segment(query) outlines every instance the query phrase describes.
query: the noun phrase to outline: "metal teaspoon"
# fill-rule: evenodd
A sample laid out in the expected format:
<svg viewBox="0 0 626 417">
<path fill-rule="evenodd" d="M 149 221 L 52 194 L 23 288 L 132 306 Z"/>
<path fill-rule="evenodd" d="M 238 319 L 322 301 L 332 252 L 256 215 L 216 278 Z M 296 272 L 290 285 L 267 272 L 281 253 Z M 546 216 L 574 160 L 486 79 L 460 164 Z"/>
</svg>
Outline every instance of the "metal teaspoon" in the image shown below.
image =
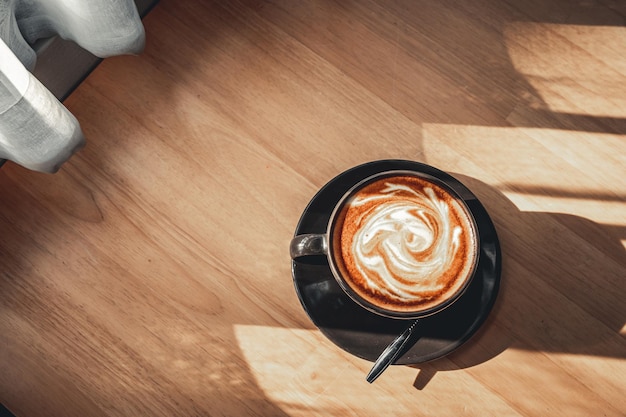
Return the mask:
<svg viewBox="0 0 626 417">
<path fill-rule="evenodd" d="M 373 383 L 387 368 L 390 365 L 398 359 L 415 328 L 419 321 L 420 320 L 416 320 L 408 326 L 409 327 L 391 342 L 380 355 L 375 362 L 367 376 L 366 379 L 369 383 Z"/>
</svg>

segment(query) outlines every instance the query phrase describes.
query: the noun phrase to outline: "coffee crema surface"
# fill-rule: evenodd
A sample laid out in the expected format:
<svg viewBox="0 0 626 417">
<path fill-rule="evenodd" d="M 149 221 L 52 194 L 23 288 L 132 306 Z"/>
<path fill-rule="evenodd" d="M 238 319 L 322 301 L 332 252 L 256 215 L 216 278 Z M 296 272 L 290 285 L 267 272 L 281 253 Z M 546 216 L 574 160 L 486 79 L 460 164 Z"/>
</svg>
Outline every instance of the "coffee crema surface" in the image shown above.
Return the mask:
<svg viewBox="0 0 626 417">
<path fill-rule="evenodd" d="M 390 311 L 404 313 L 422 312 L 437 307 L 458 294 L 472 275 L 477 257 L 477 240 L 473 222 L 465 206 L 453 195 L 439 185 L 424 178 L 408 174 L 399 174 L 394 176 L 378 178 L 359 189 L 343 206 L 333 227 L 331 250 L 336 264 L 347 285 L 362 298 L 374 306 Z"/>
</svg>

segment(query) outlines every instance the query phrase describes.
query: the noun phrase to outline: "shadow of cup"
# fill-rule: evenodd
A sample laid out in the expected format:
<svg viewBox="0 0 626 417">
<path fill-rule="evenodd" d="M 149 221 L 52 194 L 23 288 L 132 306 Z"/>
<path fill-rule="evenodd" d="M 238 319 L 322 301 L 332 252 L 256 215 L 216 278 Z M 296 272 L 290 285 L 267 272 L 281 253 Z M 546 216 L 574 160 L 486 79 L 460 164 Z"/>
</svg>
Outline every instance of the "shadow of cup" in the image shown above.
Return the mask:
<svg viewBox="0 0 626 417">
<path fill-rule="evenodd" d="M 470 368 L 491 360 L 509 348 L 543 352 L 601 356 L 626 359 L 626 348 L 620 335 L 626 315 L 626 281 L 620 278 L 626 266 L 625 250 L 620 241 L 626 237 L 626 228 L 620 226 L 602 225 L 581 217 L 568 214 L 521 211 L 499 190 L 471 177 L 453 174 L 473 191 L 487 209 L 497 229 L 502 251 L 502 275 L 499 296 L 490 315 L 476 334 L 460 348 L 443 358 L 412 366 L 419 371 L 413 386 L 418 389 L 424 389 L 437 372 Z"/>
</svg>

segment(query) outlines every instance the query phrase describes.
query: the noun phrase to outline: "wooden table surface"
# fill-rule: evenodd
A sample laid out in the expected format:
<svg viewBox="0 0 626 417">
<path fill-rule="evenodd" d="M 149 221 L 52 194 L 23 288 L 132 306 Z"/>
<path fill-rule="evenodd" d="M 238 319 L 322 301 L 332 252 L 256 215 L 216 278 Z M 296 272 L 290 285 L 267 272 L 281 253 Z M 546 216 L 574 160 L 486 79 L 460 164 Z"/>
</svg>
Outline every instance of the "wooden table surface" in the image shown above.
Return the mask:
<svg viewBox="0 0 626 417">
<path fill-rule="evenodd" d="M 148 44 L 142 56 L 107 58 L 65 102 L 80 121 L 89 143 L 55 175 L 36 174 L 8 162 L 0 171 L 0 402 L 18 416 L 366 416 L 625 416 L 626 407 L 626 5 L 615 1 L 570 2 L 565 0 L 391 1 L 244 1 L 162 0 L 145 20 Z M 364 379 L 372 363 L 343 352 L 314 326 L 300 304 L 292 280 L 288 246 L 302 211 L 318 189 L 337 174 L 358 164 L 390 157 L 424 162 L 454 174 L 480 198 L 496 225 L 503 252 L 502 284 L 494 309 L 475 336 L 449 356 L 422 364 L 391 367 L 371 386 Z"/>
</svg>

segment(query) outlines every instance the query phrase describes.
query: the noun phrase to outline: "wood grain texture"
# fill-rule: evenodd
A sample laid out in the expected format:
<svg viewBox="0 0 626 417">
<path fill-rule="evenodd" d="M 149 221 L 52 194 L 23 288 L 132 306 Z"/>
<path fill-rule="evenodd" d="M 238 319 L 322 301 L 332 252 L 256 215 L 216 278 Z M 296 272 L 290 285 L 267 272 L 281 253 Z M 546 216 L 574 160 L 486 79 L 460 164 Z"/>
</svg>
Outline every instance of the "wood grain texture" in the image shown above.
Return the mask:
<svg viewBox="0 0 626 417">
<path fill-rule="evenodd" d="M 623 416 L 626 411 L 626 136 L 626 9 L 620 2 L 514 1 L 479 0 L 474 2 L 382 0 L 293 2 L 162 0 L 144 21 L 149 45 L 141 56 L 107 58 L 65 102 L 81 123 L 89 144 L 55 175 L 34 174 L 8 162 L 0 172 L 0 401 L 18 416 L 302 416 L 325 415 L 454 416 Z M 371 386 L 364 379 L 371 364 L 346 353 L 322 336 L 301 308 L 292 283 L 288 246 L 300 214 L 316 191 L 339 172 L 361 163 L 390 157 L 425 162 L 452 173 L 478 195 L 496 224 L 504 254 L 502 285 L 496 305 L 484 326 L 468 343 L 449 356 L 423 365 L 391 367 Z"/>
</svg>

